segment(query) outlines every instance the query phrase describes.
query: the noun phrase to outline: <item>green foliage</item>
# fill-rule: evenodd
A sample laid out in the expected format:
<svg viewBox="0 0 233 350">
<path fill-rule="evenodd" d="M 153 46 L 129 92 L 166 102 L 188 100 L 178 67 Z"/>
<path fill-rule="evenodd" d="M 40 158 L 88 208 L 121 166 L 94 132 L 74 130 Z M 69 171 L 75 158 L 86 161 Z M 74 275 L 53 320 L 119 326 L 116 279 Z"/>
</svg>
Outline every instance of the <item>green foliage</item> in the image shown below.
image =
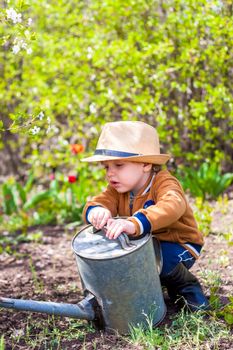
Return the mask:
<svg viewBox="0 0 233 350">
<path fill-rule="evenodd" d="M 197 221 L 199 230 L 202 232 L 204 236 L 207 236 L 210 232 L 211 225 L 212 221 L 212 217 L 213 207 L 206 201 L 203 202 L 202 198 L 198 197 L 196 197 L 192 207 L 196 221 Z"/>
<path fill-rule="evenodd" d="M 168 152 L 190 164 L 198 165 L 206 159 L 222 163 L 225 168 L 232 169 L 233 104 L 232 77 L 233 32 L 232 11 L 228 1 L 182 0 L 170 0 L 163 2 L 151 0 L 142 0 L 69 1 L 59 0 L 55 2 L 30 0 L 29 7 L 25 8 L 25 3 L 12 0 L 6 3 L 7 8 L 13 7 L 22 14 L 22 23 L 14 24 L 10 19 L 1 21 L 0 31 L 4 38 L 0 55 L 0 62 L 3 67 L 0 88 L 2 123 L 2 147 L 6 150 L 17 151 L 20 158 L 26 160 L 34 167 L 40 166 L 58 166 L 63 164 L 65 144 L 77 142 L 85 144 L 86 150 L 92 149 L 102 124 L 117 119 L 140 119 L 157 126 L 162 143 Z M 19 53 L 13 53 L 14 39 L 21 35 L 27 42 L 26 50 L 21 42 Z M 26 23 L 30 17 L 33 21 L 29 27 Z"/>
<path fill-rule="evenodd" d="M 3 210 L 5 214 L 10 215 L 14 213 L 19 211 L 21 207 L 25 204 L 27 196 L 31 189 L 34 180 L 34 176 L 32 172 L 29 175 L 28 179 L 24 187 L 18 182 L 13 178 L 10 177 L 2 186 L 2 196 Z"/>
<path fill-rule="evenodd" d="M 209 300 L 212 307 L 214 311 L 213 310 L 213 315 L 217 318 L 223 319 L 221 318 L 223 318 L 226 323 L 227 324 L 231 326 L 233 325 L 233 297 L 232 295 L 228 297 L 229 301 L 227 304 L 223 305 L 221 304 L 220 297 L 218 296 L 216 288 L 212 288 L 211 291 L 210 300 Z"/>
<path fill-rule="evenodd" d="M 10 220 L 16 224 L 18 221 L 21 227 L 25 218 L 25 221 L 26 226 L 34 224 L 43 224 L 69 221 L 76 220 L 80 220 L 80 216 L 82 211 L 82 206 L 75 197 L 75 194 L 73 190 L 75 185 L 67 183 L 60 185 L 56 179 L 53 179 L 49 185 L 49 189 L 27 195 L 24 202 L 17 205 L 13 195 L 15 195 L 15 191 L 13 191 L 19 187 L 19 183 L 11 188 L 5 184 L 3 186 L 4 210 L 7 215 L 16 214 L 11 216 Z M 31 212 L 34 221 L 29 218 Z M 8 190 L 6 193 L 6 187 Z M 11 196 L 8 196 L 10 192 Z"/>
<path fill-rule="evenodd" d="M 182 184 L 184 190 L 188 190 L 192 196 L 202 198 L 202 200 L 209 199 L 217 199 L 219 195 L 223 194 L 223 193 L 230 185 L 233 181 L 233 173 L 227 173 L 223 174 L 221 173 L 219 165 L 215 163 L 203 163 L 198 170 L 192 168 L 184 167 L 177 175 Z"/>
<path fill-rule="evenodd" d="M 59 172 L 52 174 L 52 180 L 48 181 L 42 185 L 32 172 L 30 174 L 25 185 L 20 184 L 12 177 L 8 178 L 6 182 L 2 185 L 2 209 L 5 215 L 0 218 L 0 231 L 12 232 L 20 230 L 25 234 L 28 227 L 34 225 L 57 224 L 72 223 L 81 224 L 81 214 L 86 200 L 97 192 L 102 190 L 104 183 L 102 179 L 103 175 L 103 171 L 96 169 L 91 172 L 85 167 L 80 167 L 76 176 L 68 176 Z M 2 236 L 0 241 L 7 244 L 9 240 L 7 236 Z M 25 239 L 24 235 L 21 239 Z"/>
<path fill-rule="evenodd" d="M 223 318 L 228 325 L 232 325 L 233 323 L 233 297 L 232 295 L 228 296 L 228 301 L 224 306 L 222 303 L 219 295 L 221 291 L 221 287 L 222 283 L 220 276 L 216 271 L 208 270 L 204 270 L 202 273 L 202 278 L 204 281 L 206 286 L 208 286 L 210 290 L 210 295 L 209 300 L 211 307 L 211 312 L 214 318 Z"/>
<path fill-rule="evenodd" d="M 10 187 L 6 184 L 5 183 L 2 187 L 3 199 L 3 208 L 4 212 L 8 215 L 10 215 L 17 210 L 17 207 L 14 198 L 13 193 Z"/>
<path fill-rule="evenodd" d="M 225 322 L 230 325 L 233 325 L 233 296 L 230 296 L 229 299 L 230 300 L 228 304 L 227 304 L 223 307 L 222 308 L 217 314 L 218 316 L 223 317 L 224 317 Z"/>
</svg>

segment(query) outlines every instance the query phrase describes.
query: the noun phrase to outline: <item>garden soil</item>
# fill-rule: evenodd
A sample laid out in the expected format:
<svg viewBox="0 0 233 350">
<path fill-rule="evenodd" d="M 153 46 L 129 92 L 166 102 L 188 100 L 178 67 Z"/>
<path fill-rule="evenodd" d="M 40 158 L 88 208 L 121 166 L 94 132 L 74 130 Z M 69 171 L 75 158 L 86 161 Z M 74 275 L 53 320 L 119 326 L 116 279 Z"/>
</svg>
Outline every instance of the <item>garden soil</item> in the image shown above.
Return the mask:
<svg viewBox="0 0 233 350">
<path fill-rule="evenodd" d="M 31 232 L 44 231 L 40 242 L 33 242 L 21 243 L 15 247 L 15 253 L 10 255 L 5 253 L 0 255 L 0 296 L 15 298 L 19 298 L 74 303 L 78 302 L 83 298 L 81 284 L 79 279 L 74 255 L 71 248 L 71 242 L 74 232 L 68 232 L 59 226 L 55 227 L 34 228 Z M 112 349 L 141 350 L 141 346 L 130 343 L 128 338 L 113 334 L 108 334 L 95 330 L 84 320 L 72 321 L 72 327 L 69 318 L 53 317 L 48 324 L 48 315 L 0 309 L 0 336 L 4 335 L 6 350 L 15 349 L 81 349 L 90 350 L 99 349 L 108 350 Z M 206 238 L 202 256 L 191 270 L 200 277 L 205 273 L 217 271 L 221 278 L 221 287 L 219 292 L 222 304 L 227 303 L 227 295 L 232 294 L 233 287 L 232 274 L 232 265 L 233 247 L 220 235 L 214 232 L 215 223 L 219 230 L 227 234 L 230 225 L 232 230 L 231 222 L 233 215 L 228 212 L 221 226 L 221 221 L 224 215 L 220 211 L 216 211 L 213 223 L 213 233 Z M 165 299 L 168 310 L 167 314 L 162 324 L 170 324 L 172 315 L 176 312 L 174 306 L 170 304 L 168 299 Z M 233 341 L 220 340 L 218 349 L 233 349 Z M 46 346 L 46 335 L 51 338 L 52 333 L 54 340 L 54 347 Z M 77 335 L 77 339 L 71 338 L 66 334 L 70 326 Z M 208 285 L 203 285 L 207 297 L 210 293 Z M 228 228 L 223 228 L 226 221 Z M 60 341 L 56 345 L 56 339 Z"/>
</svg>

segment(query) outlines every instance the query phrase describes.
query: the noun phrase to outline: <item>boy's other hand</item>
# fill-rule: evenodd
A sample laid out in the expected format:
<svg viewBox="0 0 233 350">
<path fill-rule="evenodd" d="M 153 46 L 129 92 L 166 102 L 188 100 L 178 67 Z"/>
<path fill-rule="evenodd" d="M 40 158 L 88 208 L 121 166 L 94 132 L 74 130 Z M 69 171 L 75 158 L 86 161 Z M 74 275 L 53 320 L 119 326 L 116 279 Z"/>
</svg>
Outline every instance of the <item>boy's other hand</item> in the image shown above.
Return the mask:
<svg viewBox="0 0 233 350">
<path fill-rule="evenodd" d="M 110 239 L 115 239 L 123 232 L 129 235 L 131 235 L 135 234 L 136 231 L 134 223 L 125 219 L 109 219 L 107 222 L 106 232 L 106 236 Z"/>
<path fill-rule="evenodd" d="M 109 219 L 112 218 L 111 212 L 107 209 L 102 207 L 94 207 L 90 212 L 88 216 L 88 221 L 97 229 L 102 229 Z"/>
</svg>

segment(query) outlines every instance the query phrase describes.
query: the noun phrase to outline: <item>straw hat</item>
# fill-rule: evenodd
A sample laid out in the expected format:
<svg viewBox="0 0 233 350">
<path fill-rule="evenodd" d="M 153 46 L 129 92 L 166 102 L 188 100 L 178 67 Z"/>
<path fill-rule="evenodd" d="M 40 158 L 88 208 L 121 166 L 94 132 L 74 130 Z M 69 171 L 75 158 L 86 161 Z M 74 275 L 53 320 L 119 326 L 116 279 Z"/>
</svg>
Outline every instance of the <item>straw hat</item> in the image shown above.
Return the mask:
<svg viewBox="0 0 233 350">
<path fill-rule="evenodd" d="M 151 126 L 145 123 L 138 121 L 119 121 L 105 124 L 100 135 L 94 155 L 90 157 L 82 159 L 82 161 L 91 162 L 97 162 L 109 160 L 124 160 L 157 164 L 161 165 L 166 163 L 171 156 L 167 154 L 160 154 L 159 138 L 155 129 Z"/>
</svg>

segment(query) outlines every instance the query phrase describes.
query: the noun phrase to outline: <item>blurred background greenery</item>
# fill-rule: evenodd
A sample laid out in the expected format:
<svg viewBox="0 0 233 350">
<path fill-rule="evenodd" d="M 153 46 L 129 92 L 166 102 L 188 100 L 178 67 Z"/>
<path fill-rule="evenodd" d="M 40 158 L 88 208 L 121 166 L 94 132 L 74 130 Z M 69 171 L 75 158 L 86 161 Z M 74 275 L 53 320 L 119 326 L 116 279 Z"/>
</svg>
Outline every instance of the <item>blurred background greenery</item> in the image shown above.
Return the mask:
<svg viewBox="0 0 233 350">
<path fill-rule="evenodd" d="M 173 157 L 168 167 L 181 181 L 186 191 L 195 199 L 202 214 L 202 224 L 206 219 L 208 232 L 210 211 L 208 206 L 203 220 L 203 203 L 207 200 L 215 200 L 230 189 L 233 176 L 233 89 L 232 85 L 233 71 L 232 65 L 233 53 L 233 6 L 231 0 L 136 0 L 89 0 L 13 1 L 1 1 L 2 7 L 0 18 L 1 47 L 0 58 L 0 99 L 1 103 L 0 140 L 1 212 L 0 226 L 4 232 L 20 229 L 22 233 L 31 225 L 54 223 L 82 222 L 80 216 L 85 200 L 105 186 L 101 169 L 80 163 L 80 158 L 93 152 L 101 127 L 105 122 L 119 120 L 142 120 L 157 128 L 161 142 L 161 151 L 171 153 Z"/>
</svg>

